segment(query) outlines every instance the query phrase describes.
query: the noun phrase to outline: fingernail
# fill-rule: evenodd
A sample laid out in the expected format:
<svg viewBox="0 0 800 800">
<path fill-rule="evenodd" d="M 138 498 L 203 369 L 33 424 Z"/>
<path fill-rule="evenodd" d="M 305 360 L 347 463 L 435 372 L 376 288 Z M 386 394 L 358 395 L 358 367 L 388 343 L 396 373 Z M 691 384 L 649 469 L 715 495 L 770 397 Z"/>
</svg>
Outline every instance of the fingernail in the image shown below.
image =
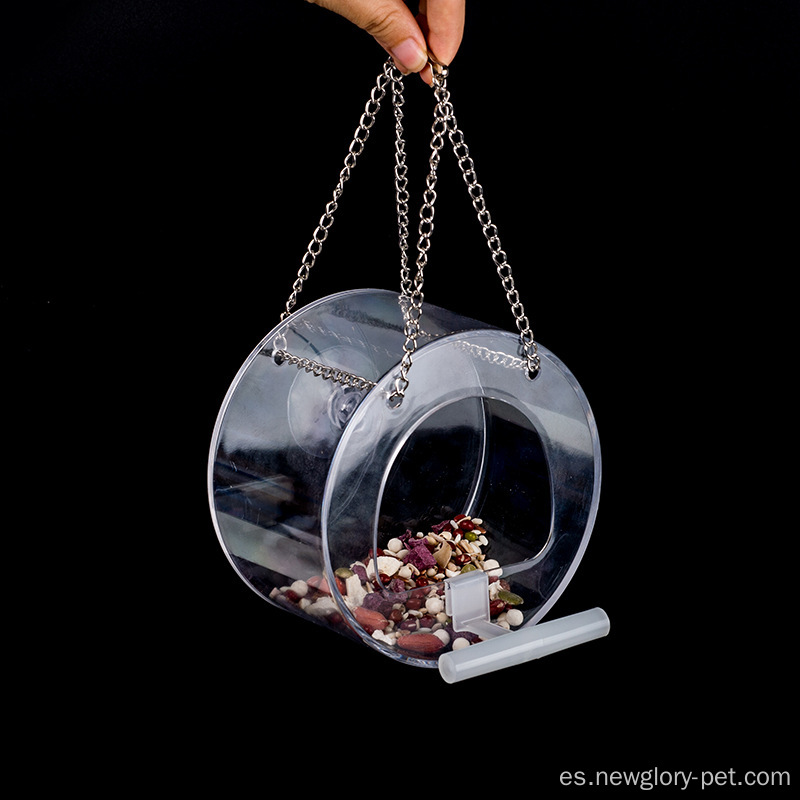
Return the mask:
<svg viewBox="0 0 800 800">
<path fill-rule="evenodd" d="M 427 63 L 427 55 L 425 52 L 413 38 L 408 38 L 391 49 L 391 53 L 401 71 L 412 72 L 419 72 L 424 68 Z"/>
</svg>

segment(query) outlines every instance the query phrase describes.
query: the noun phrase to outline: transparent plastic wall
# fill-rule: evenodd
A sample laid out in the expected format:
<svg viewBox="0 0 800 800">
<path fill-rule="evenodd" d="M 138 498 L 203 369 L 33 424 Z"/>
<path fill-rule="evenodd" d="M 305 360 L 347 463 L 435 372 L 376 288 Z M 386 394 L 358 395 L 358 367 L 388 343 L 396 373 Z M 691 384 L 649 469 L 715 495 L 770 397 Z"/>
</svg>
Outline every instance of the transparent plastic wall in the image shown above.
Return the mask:
<svg viewBox="0 0 800 800">
<path fill-rule="evenodd" d="M 387 402 L 397 374 L 405 336 L 401 299 L 395 292 L 362 290 L 330 296 L 300 309 L 266 336 L 240 369 L 222 405 L 212 439 L 208 479 L 212 515 L 221 544 L 238 574 L 267 601 L 317 623 L 329 626 L 392 657 L 419 666 L 437 666 L 438 659 L 457 645 L 474 643 L 477 637 L 453 630 L 446 603 L 446 582 L 469 570 L 485 570 L 496 623 L 510 629 L 522 629 L 538 623 L 568 584 L 588 542 L 600 497 L 600 450 L 593 418 L 581 388 L 563 364 L 540 345 L 541 369 L 532 381 L 521 366 L 518 336 L 426 304 L 405 398 L 399 405 Z M 353 373 L 375 383 L 375 387 L 357 391 L 275 358 L 275 342 L 294 356 Z M 434 640 L 404 638 L 411 629 L 435 633 L 443 646 L 427 646 Z M 409 556 L 421 544 L 428 548 L 425 563 Z"/>
</svg>

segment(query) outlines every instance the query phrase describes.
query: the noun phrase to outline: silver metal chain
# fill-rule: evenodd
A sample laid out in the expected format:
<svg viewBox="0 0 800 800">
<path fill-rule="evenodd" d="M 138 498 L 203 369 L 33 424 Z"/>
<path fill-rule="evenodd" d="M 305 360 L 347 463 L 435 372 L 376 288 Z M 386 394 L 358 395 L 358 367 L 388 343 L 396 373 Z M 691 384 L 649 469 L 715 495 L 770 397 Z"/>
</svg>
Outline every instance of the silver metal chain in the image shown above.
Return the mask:
<svg viewBox="0 0 800 800">
<path fill-rule="evenodd" d="M 304 357 L 296 356 L 282 349 L 274 351 L 273 355 L 277 363 L 289 363 L 306 372 L 326 380 L 341 384 L 346 387 L 362 390 L 373 388 L 376 384 L 372 381 L 349 372 Z"/>
<path fill-rule="evenodd" d="M 416 273 L 412 281 L 406 258 L 402 266 L 401 282 L 404 316 L 404 342 L 399 375 L 395 380 L 394 388 L 389 399 L 391 403 L 402 399 L 409 384 L 408 378 L 421 329 L 420 322 L 423 311 L 424 296 L 423 291 L 424 276 L 434 226 L 437 174 L 446 126 L 447 107 L 437 95 L 431 132 L 431 149 L 428 172 L 419 215 L 416 267 Z M 401 253 L 407 254 L 407 226 L 400 222 Z M 398 139 L 403 131 L 398 128 Z M 401 193 L 398 186 L 398 199 Z"/>
<path fill-rule="evenodd" d="M 403 77 L 390 58 L 385 64 L 361 116 L 332 197 L 311 238 L 281 318 L 281 322 L 291 314 L 327 237 L 345 185 L 363 149 L 389 87 L 391 91 L 395 122 L 395 185 L 401 264 L 401 303 L 404 315 L 404 341 L 399 373 L 389 400 L 396 403 L 401 401 L 409 384 L 408 378 L 421 329 L 424 275 L 433 228 L 437 173 L 445 137 L 449 139 L 489 248 L 519 332 L 523 355 L 520 365 L 524 365 L 529 378 L 534 378 L 541 366 L 536 344 L 495 225 L 485 204 L 483 187 L 477 182 L 474 163 L 457 123 L 446 84 L 448 67 L 431 62 L 435 103 L 428 174 L 419 215 L 416 273 L 412 280 L 408 260 L 409 197 L 403 121 Z M 362 389 L 375 387 L 374 381 L 286 352 L 284 338 L 280 336 L 272 353 L 278 363 L 290 363 L 315 375 L 350 387 Z"/>
<path fill-rule="evenodd" d="M 439 107 L 445 108 L 444 123 L 452 146 L 489 248 L 518 329 L 528 377 L 532 379 L 537 375 L 540 367 L 540 359 L 532 331 L 512 275 L 512 270 L 506 253 L 502 248 L 497 229 L 485 204 L 483 187 L 478 183 L 475 171 L 475 166 L 465 142 L 463 132 L 459 129 L 450 99 L 450 94 L 446 87 L 447 67 L 434 68 L 434 85 Z"/>
<path fill-rule="evenodd" d="M 391 59 L 385 63 L 361 115 L 332 196 L 307 247 L 280 320 L 284 321 L 292 312 L 328 235 L 342 194 L 366 142 L 386 94 L 387 85 L 391 85 L 397 126 L 396 147 L 397 159 L 396 178 L 398 213 L 401 236 L 401 251 L 403 240 L 403 223 L 407 224 L 408 199 L 404 144 L 402 125 L 402 76 Z M 297 356 L 287 351 L 285 337 L 281 334 L 275 341 L 272 355 L 278 363 L 288 363 L 324 379 L 357 389 L 371 389 L 376 385 L 373 381 L 346 371 L 332 368 L 312 359 Z M 402 268 L 405 268 L 406 253 L 401 253 Z"/>
<path fill-rule="evenodd" d="M 321 251 L 333 222 L 333 216 L 336 211 L 346 183 L 349 179 L 358 159 L 361 154 L 386 94 L 386 87 L 391 82 L 395 84 L 402 81 L 402 75 L 396 69 L 390 59 L 385 63 L 383 71 L 379 75 L 361 116 L 350 145 L 331 200 L 326 206 L 325 210 L 313 234 L 303 258 L 284 311 L 281 316 L 281 322 L 291 314 L 307 279 Z"/>
<path fill-rule="evenodd" d="M 393 107 L 395 122 L 395 179 L 396 205 L 401 267 L 401 292 L 403 296 L 410 296 L 412 287 L 408 263 L 408 240 L 409 212 L 408 171 L 406 162 L 405 141 L 403 122 L 404 114 L 403 75 L 393 66 L 392 62 L 387 62 L 384 68 L 389 70 L 392 77 L 391 83 Z"/>
</svg>

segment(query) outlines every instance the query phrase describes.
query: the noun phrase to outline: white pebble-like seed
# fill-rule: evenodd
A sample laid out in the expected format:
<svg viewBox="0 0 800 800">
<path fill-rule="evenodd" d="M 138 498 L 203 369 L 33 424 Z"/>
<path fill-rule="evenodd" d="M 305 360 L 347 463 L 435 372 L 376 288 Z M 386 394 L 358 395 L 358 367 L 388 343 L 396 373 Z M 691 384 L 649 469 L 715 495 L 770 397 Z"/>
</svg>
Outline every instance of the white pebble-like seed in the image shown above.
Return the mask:
<svg viewBox="0 0 800 800">
<path fill-rule="evenodd" d="M 374 576 L 376 569 L 379 573 L 391 577 L 404 565 L 400 560 L 392 556 L 379 556 L 374 559 L 370 559 L 367 569 L 367 573 L 369 577 Z"/>
<path fill-rule="evenodd" d="M 519 625 L 523 623 L 524 617 L 522 611 L 513 607 L 506 612 L 506 619 L 509 624 L 514 627 Z"/>
<path fill-rule="evenodd" d="M 494 559 L 488 559 L 483 562 L 483 569 L 493 576 L 502 576 L 502 569 L 501 569 L 498 561 Z"/>
<path fill-rule="evenodd" d="M 356 573 L 346 579 L 345 584 L 346 595 L 349 603 L 353 606 L 358 606 L 362 604 L 367 593 L 366 589 L 362 585 L 359 577 Z"/>
<path fill-rule="evenodd" d="M 470 646 L 470 644 L 466 637 L 457 637 L 453 642 L 452 646 L 452 650 L 456 651 Z"/>
<path fill-rule="evenodd" d="M 429 613 L 435 616 L 442 612 L 444 608 L 444 605 L 441 599 L 437 596 L 438 597 L 430 597 L 426 600 L 425 605 L 426 608 Z"/>
<path fill-rule="evenodd" d="M 387 544 L 387 549 L 393 553 L 397 553 L 403 548 L 403 544 L 401 540 L 397 538 L 391 538 Z"/>
<path fill-rule="evenodd" d="M 310 614 L 314 616 L 324 616 L 338 611 L 338 607 L 333 599 L 328 596 L 322 596 L 315 601 L 305 610 Z"/>
<path fill-rule="evenodd" d="M 438 629 L 433 631 L 433 635 L 434 635 L 442 641 L 445 646 L 450 642 L 450 637 L 446 630 L 442 629 Z"/>
</svg>

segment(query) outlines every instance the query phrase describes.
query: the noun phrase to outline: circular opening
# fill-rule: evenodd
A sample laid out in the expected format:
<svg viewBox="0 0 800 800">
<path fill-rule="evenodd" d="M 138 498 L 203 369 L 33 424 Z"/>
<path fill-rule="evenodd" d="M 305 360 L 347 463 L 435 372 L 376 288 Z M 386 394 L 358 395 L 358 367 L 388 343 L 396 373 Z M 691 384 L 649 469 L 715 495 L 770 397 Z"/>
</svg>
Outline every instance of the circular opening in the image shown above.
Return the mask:
<svg viewBox="0 0 800 800">
<path fill-rule="evenodd" d="M 372 643 L 393 656 L 420 665 L 429 666 L 460 637 L 470 637 L 470 633 L 454 631 L 445 607 L 445 581 L 477 568 L 489 573 L 492 622 L 519 627 L 541 608 L 543 599 L 535 587 L 503 578 L 504 570 L 529 564 L 546 551 L 551 537 L 553 510 L 551 480 L 543 441 L 532 420 L 511 402 L 484 396 L 461 396 L 442 403 L 407 427 L 393 455 L 381 463 L 382 476 L 376 474 L 373 525 L 367 507 L 370 490 L 351 495 L 351 515 L 346 527 L 350 533 L 361 529 L 361 555 L 356 557 L 355 540 L 349 537 L 350 548 L 337 550 L 340 560 L 331 563 L 336 576 L 352 582 L 344 585 L 338 599 Z M 384 629 L 384 619 L 393 621 Z"/>
<path fill-rule="evenodd" d="M 516 354 L 516 337 L 496 331 L 470 331 L 437 339 L 419 350 L 409 393 L 400 407 L 391 410 L 385 402 L 392 385 L 392 374 L 385 375 L 357 409 L 346 426 L 331 463 L 321 513 L 326 571 L 332 575 L 341 567 L 364 573 L 364 580 L 351 579 L 352 588 L 337 598 L 344 614 L 364 641 L 395 658 L 427 666 L 435 665 L 439 655 L 457 644 L 451 621 L 413 609 L 420 631 L 436 625 L 420 638 L 405 639 L 408 608 L 404 596 L 429 598 L 434 606 L 446 596 L 447 581 L 470 569 L 483 569 L 489 582 L 490 621 L 514 630 L 541 620 L 569 581 L 586 545 L 596 511 L 600 464 L 595 426 L 581 389 L 561 363 L 542 348 L 542 364 L 532 382 Z M 369 622 L 391 607 L 397 619 L 374 632 Z M 429 637 L 431 633 L 451 636 L 443 648 Z M 409 654 L 405 642 L 413 643 L 420 651 Z M 477 526 L 472 532 L 462 522 Z"/>
</svg>

